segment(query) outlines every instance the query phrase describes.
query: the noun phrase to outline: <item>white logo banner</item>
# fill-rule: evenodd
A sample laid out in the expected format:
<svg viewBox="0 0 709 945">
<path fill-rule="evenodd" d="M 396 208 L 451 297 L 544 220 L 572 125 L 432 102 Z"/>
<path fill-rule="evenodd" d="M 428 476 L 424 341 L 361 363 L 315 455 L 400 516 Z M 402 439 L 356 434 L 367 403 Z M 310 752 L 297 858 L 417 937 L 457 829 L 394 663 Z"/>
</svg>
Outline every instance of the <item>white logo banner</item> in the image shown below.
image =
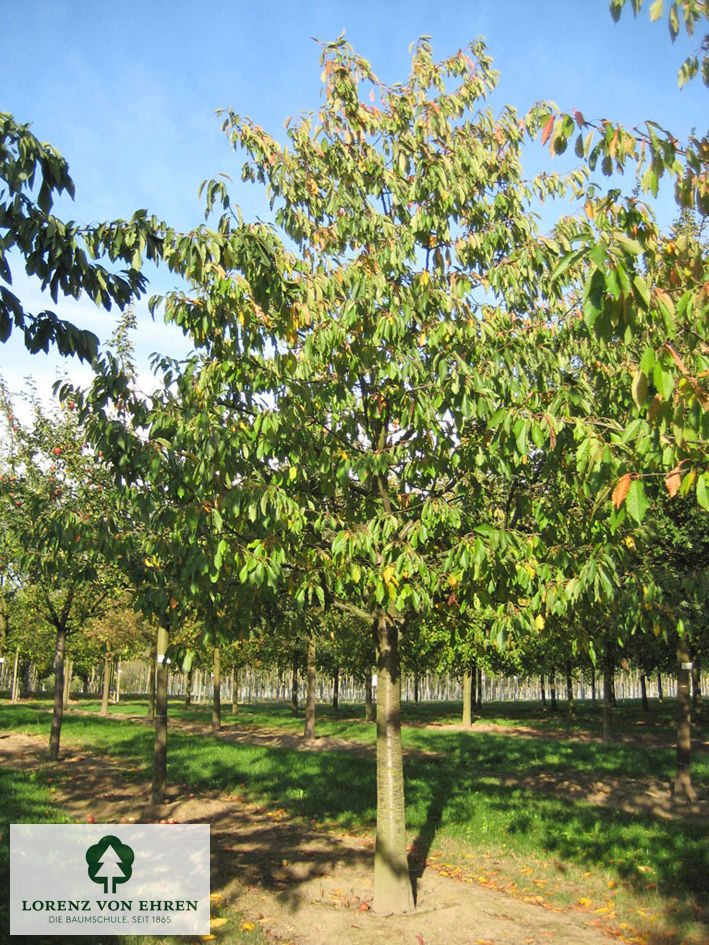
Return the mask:
<svg viewBox="0 0 709 945">
<path fill-rule="evenodd" d="M 114 824 L 60 825 L 12 824 L 10 830 L 10 893 L 11 935 L 106 935 L 162 935 L 209 934 L 210 913 L 210 825 L 164 825 Z"/>
</svg>

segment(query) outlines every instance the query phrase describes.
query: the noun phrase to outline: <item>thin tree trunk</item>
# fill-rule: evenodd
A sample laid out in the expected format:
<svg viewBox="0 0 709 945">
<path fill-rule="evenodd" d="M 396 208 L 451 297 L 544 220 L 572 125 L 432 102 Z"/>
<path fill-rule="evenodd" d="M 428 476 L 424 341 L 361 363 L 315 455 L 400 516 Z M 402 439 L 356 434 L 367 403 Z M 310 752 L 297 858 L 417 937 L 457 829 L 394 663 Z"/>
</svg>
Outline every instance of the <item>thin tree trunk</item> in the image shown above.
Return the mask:
<svg viewBox="0 0 709 945">
<path fill-rule="evenodd" d="M 696 794 L 691 783 L 690 763 L 691 759 L 691 718 L 690 675 L 692 667 L 688 642 L 686 637 L 680 637 L 677 648 L 678 672 L 677 681 L 677 742 L 676 757 L 677 761 L 676 776 L 673 787 L 673 796 L 681 800 L 695 800 Z"/>
<path fill-rule="evenodd" d="M 548 710 L 547 709 L 547 702 L 545 684 L 545 678 L 544 674 L 540 674 L 540 692 L 541 706 L 544 711 Z"/>
<path fill-rule="evenodd" d="M 658 700 L 662 704 L 664 700 L 662 678 L 661 672 L 658 670 L 657 678 Z"/>
<path fill-rule="evenodd" d="M 610 741 L 612 737 L 611 714 L 612 709 L 611 690 L 612 669 L 606 659 L 603 676 L 603 710 L 602 733 L 602 738 L 604 742 Z"/>
<path fill-rule="evenodd" d="M 161 625 L 157 634 L 156 679 L 155 732 L 153 755 L 153 770 L 151 794 L 151 805 L 163 804 L 166 785 L 167 739 L 167 706 L 168 672 L 166 657 L 166 653 L 169 641 L 169 631 L 167 625 Z"/>
<path fill-rule="evenodd" d="M 18 701 L 19 693 L 19 678 L 18 674 L 19 664 L 19 654 L 20 650 L 17 644 L 14 662 L 13 676 L 11 696 L 11 703 L 15 705 Z"/>
<path fill-rule="evenodd" d="M 20 696 L 23 699 L 29 699 L 32 695 L 32 674 L 33 664 L 29 659 L 22 668 L 20 676 L 21 681 Z"/>
<path fill-rule="evenodd" d="M 57 761 L 59 750 L 64 701 L 64 670 L 66 639 L 66 626 L 60 626 L 57 630 L 54 665 L 55 677 L 53 712 L 49 744 L 49 757 L 51 761 Z"/>
<path fill-rule="evenodd" d="M 297 717 L 298 713 L 298 667 L 297 656 L 294 652 L 292 663 L 291 701 L 291 709 L 293 717 Z"/>
<path fill-rule="evenodd" d="M 649 705 L 647 693 L 647 681 L 645 673 L 641 673 L 640 678 L 642 705 L 644 711 L 647 712 L 649 711 Z"/>
<path fill-rule="evenodd" d="M 475 702 L 476 708 L 479 712 L 482 708 L 482 669 L 478 666 L 476 674 L 477 678 L 476 689 L 476 698 Z"/>
<path fill-rule="evenodd" d="M 65 656 L 65 666 L 63 692 L 63 709 L 65 710 L 68 708 L 72 678 L 72 660 L 67 656 Z"/>
<path fill-rule="evenodd" d="M 377 627 L 377 822 L 374 880 L 374 910 L 382 914 L 399 914 L 413 909 L 412 891 L 406 852 L 405 811 L 400 703 L 401 697 L 401 686 L 398 625 L 384 613 L 379 613 Z"/>
<path fill-rule="evenodd" d="M 148 680 L 148 720 L 154 721 L 155 713 L 156 691 L 156 668 L 157 646 L 157 641 L 154 640 L 151 646 L 149 658 L 150 662 Z"/>
<path fill-rule="evenodd" d="M 231 710 L 234 715 L 237 711 L 238 704 L 237 681 L 237 676 L 235 668 L 232 668 L 231 673 Z"/>
<path fill-rule="evenodd" d="M 573 685 L 571 665 L 567 660 L 566 667 L 566 682 L 567 704 L 568 713 L 573 716 L 574 712 L 574 706 Z"/>
<path fill-rule="evenodd" d="M 415 704 L 418 704 L 420 699 L 420 679 L 418 674 L 414 674 L 414 700 Z"/>
<path fill-rule="evenodd" d="M 191 706 L 192 696 L 193 674 L 193 669 L 191 665 L 185 675 L 185 685 L 184 706 Z"/>
<path fill-rule="evenodd" d="M 339 667 L 336 667 L 333 674 L 333 695 L 332 704 L 334 712 L 337 713 L 339 709 L 339 695 L 340 673 Z"/>
<path fill-rule="evenodd" d="M 304 731 L 303 736 L 306 741 L 311 741 L 315 739 L 315 700 L 316 678 L 316 646 L 315 635 L 311 632 L 308 639 L 307 660 L 307 682 L 305 716 Z"/>
<path fill-rule="evenodd" d="M 557 704 L 556 681 L 555 671 L 553 669 L 549 677 L 550 691 L 550 703 L 551 711 L 554 712 L 557 710 Z"/>
<path fill-rule="evenodd" d="M 213 666 L 214 678 L 212 708 L 212 726 L 213 730 L 218 731 L 221 726 L 221 664 L 220 651 L 219 647 L 215 647 L 214 651 Z"/>
<path fill-rule="evenodd" d="M 373 702 L 373 688 L 372 675 L 371 670 L 369 670 L 365 679 L 365 721 L 369 722 L 373 722 L 375 717 Z"/>
<path fill-rule="evenodd" d="M 472 688 L 473 673 L 469 672 L 464 673 L 462 685 L 463 691 L 463 699 L 461 725 L 469 727 L 472 725 L 472 703 L 473 699 Z"/>
<path fill-rule="evenodd" d="M 692 703 L 695 715 L 700 715 L 702 708 L 702 703 L 703 699 L 701 689 L 701 669 L 698 657 L 695 652 L 691 671 L 692 693 Z"/>
<path fill-rule="evenodd" d="M 477 683 L 478 679 L 478 675 L 477 662 L 474 660 L 470 668 L 470 692 L 471 714 L 478 705 Z"/>
<path fill-rule="evenodd" d="M 112 663 L 109 654 L 109 646 L 106 642 L 106 651 L 104 659 L 103 686 L 100 712 L 100 716 L 105 717 L 108 715 L 108 710 L 109 694 L 111 674 L 111 667 Z"/>
<path fill-rule="evenodd" d="M 121 662 L 120 658 L 117 658 L 116 662 L 115 673 L 114 702 L 115 704 L 119 704 L 120 700 L 120 687 L 122 671 Z"/>
<path fill-rule="evenodd" d="M 591 684 L 592 702 L 596 702 L 597 697 L 596 686 L 596 674 L 595 667 L 592 663 L 591 670 Z"/>
</svg>

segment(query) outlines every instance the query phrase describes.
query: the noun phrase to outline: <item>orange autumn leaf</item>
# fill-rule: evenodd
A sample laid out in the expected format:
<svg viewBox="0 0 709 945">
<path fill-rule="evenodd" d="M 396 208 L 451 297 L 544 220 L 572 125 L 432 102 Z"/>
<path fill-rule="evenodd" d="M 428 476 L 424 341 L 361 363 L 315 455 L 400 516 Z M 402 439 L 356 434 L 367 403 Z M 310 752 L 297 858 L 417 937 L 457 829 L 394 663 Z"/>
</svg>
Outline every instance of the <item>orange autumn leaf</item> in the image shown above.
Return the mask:
<svg viewBox="0 0 709 945">
<path fill-rule="evenodd" d="M 541 141 L 542 145 L 545 145 L 549 139 L 552 133 L 554 125 L 554 115 L 550 115 L 543 129 L 542 134 Z"/>
<path fill-rule="evenodd" d="M 615 508 L 619 509 L 626 497 L 631 485 L 632 475 L 627 473 L 622 476 L 616 485 L 612 495 L 612 501 Z"/>
<path fill-rule="evenodd" d="M 674 497 L 677 493 L 680 487 L 682 479 L 679 468 L 678 466 L 666 475 L 665 480 L 665 485 L 671 497 Z"/>
</svg>

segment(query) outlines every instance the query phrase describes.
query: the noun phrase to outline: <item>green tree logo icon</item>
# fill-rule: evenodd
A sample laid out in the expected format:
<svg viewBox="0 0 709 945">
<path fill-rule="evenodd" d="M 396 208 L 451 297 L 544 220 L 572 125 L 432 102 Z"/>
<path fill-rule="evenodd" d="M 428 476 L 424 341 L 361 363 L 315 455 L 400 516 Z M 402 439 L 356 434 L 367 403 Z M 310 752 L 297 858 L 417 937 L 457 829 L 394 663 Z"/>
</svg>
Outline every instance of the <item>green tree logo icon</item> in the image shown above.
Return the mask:
<svg viewBox="0 0 709 945">
<path fill-rule="evenodd" d="M 121 842 L 119 838 L 111 835 L 103 836 L 95 845 L 88 848 L 85 855 L 88 866 L 88 875 L 93 882 L 103 884 L 104 894 L 115 893 L 116 885 L 124 883 L 131 877 L 134 858 L 134 852 L 131 847 Z"/>
</svg>

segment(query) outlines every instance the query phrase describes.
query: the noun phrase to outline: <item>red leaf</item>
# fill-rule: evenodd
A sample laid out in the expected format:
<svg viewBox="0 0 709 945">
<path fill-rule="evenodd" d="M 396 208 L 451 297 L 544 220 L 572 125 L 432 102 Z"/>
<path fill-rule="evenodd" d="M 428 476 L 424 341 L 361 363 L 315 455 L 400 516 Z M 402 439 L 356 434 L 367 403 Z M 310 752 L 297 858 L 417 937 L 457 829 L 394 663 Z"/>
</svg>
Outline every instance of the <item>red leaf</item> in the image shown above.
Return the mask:
<svg viewBox="0 0 709 945">
<path fill-rule="evenodd" d="M 585 124 L 585 120 L 583 115 L 579 110 L 574 110 L 573 116 L 579 128 L 583 127 Z"/>
<path fill-rule="evenodd" d="M 554 115 L 550 115 L 543 129 L 542 134 L 541 141 L 542 145 L 545 145 L 549 139 L 552 133 L 554 125 Z"/>
</svg>

